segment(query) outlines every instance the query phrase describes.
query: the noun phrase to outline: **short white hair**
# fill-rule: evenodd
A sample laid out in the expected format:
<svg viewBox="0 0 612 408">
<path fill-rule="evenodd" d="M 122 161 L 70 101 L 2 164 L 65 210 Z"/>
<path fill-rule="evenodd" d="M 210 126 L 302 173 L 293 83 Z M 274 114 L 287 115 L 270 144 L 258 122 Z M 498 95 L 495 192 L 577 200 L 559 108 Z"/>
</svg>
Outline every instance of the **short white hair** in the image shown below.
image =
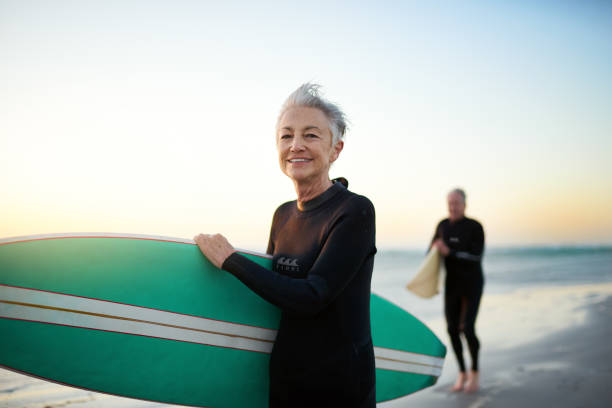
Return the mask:
<svg viewBox="0 0 612 408">
<path fill-rule="evenodd" d="M 334 145 L 338 142 L 344 139 L 347 128 L 347 117 L 337 104 L 331 102 L 323 98 L 318 90 L 322 87 L 318 84 L 310 83 L 305 83 L 299 87 L 286 99 L 281 108 L 277 121 L 277 130 L 283 114 L 290 108 L 295 107 L 307 107 L 319 109 L 329 119 L 329 125 L 332 135 L 332 141 Z"/>
<path fill-rule="evenodd" d="M 449 192 L 447 196 L 449 196 L 452 194 L 457 194 L 461 196 L 463 200 L 464 204 L 466 201 L 466 194 L 464 190 L 460 188 L 455 188 Z"/>
</svg>

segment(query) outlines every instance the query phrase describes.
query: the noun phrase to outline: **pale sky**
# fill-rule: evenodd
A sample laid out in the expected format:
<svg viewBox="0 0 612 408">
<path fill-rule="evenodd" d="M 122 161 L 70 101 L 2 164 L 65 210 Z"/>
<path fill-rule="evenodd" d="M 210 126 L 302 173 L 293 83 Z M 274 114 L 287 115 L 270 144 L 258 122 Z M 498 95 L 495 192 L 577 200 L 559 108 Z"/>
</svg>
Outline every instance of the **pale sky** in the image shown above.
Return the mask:
<svg viewBox="0 0 612 408">
<path fill-rule="evenodd" d="M 273 130 L 280 105 L 291 92 L 306 80 L 321 83 L 326 96 L 341 105 L 351 122 L 344 149 L 330 176 L 346 176 L 351 190 L 371 198 L 377 211 L 377 246 L 425 248 L 438 221 L 446 215 L 445 194 L 456 185 L 468 193 L 468 214 L 484 223 L 488 245 L 612 243 L 612 3 L 604 1 L 433 1 L 311 2 L 153 1 L 0 1 L 0 237 L 59 232 L 115 232 L 190 237 L 199 232 L 222 232 L 237 247 L 264 251 L 274 208 L 295 196 L 292 183 L 278 169 Z"/>
</svg>

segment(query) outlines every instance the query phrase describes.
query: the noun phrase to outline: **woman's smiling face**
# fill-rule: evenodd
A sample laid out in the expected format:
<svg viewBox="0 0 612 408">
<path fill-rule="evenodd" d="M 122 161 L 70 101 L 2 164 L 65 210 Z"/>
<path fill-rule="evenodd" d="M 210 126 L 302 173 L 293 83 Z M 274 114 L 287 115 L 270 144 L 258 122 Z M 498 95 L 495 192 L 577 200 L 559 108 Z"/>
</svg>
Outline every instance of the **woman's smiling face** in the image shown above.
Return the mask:
<svg viewBox="0 0 612 408">
<path fill-rule="evenodd" d="M 329 126 L 329 121 L 323 112 L 315 108 L 297 106 L 286 110 L 279 121 L 276 140 L 280 167 L 284 174 L 297 183 L 309 184 L 324 178 L 328 179 L 329 167 L 337 158 L 343 146 L 342 140 L 332 146 L 332 133 Z"/>
</svg>

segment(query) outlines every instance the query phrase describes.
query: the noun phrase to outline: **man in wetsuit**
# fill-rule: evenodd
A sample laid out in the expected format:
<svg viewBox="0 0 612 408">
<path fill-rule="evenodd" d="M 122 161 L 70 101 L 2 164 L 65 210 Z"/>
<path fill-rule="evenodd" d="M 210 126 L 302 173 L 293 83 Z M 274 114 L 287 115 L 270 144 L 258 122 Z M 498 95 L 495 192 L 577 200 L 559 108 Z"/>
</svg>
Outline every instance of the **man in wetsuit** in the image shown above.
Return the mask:
<svg viewBox="0 0 612 408">
<path fill-rule="evenodd" d="M 447 196 L 449 216 L 438 224 L 430 247 L 437 247 L 443 257 L 446 271 L 445 294 L 445 314 L 447 322 L 447 328 L 460 370 L 458 378 L 451 391 L 459 391 L 474 392 L 478 390 L 479 384 L 478 357 L 480 344 L 475 332 L 475 324 L 484 284 L 484 280 L 481 262 L 484 249 L 484 233 L 482 225 L 478 221 L 465 217 L 466 199 L 465 192 L 460 189 L 454 189 Z M 472 360 L 471 371 L 467 374 L 462 350 L 461 333 L 465 336 Z"/>
</svg>

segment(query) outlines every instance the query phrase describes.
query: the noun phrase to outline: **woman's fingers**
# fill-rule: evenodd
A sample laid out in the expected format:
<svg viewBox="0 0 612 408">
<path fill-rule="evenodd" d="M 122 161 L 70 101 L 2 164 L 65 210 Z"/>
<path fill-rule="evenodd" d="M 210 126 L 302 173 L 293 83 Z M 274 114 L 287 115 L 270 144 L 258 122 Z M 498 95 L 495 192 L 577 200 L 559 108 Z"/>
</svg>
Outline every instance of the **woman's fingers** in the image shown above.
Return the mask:
<svg viewBox="0 0 612 408">
<path fill-rule="evenodd" d="M 225 260 L 234 252 L 234 248 L 232 246 L 223 235 L 219 234 L 209 235 L 211 234 L 199 234 L 194 237 L 194 240 L 202 252 L 210 262 L 218 268 L 220 268 Z"/>
</svg>

